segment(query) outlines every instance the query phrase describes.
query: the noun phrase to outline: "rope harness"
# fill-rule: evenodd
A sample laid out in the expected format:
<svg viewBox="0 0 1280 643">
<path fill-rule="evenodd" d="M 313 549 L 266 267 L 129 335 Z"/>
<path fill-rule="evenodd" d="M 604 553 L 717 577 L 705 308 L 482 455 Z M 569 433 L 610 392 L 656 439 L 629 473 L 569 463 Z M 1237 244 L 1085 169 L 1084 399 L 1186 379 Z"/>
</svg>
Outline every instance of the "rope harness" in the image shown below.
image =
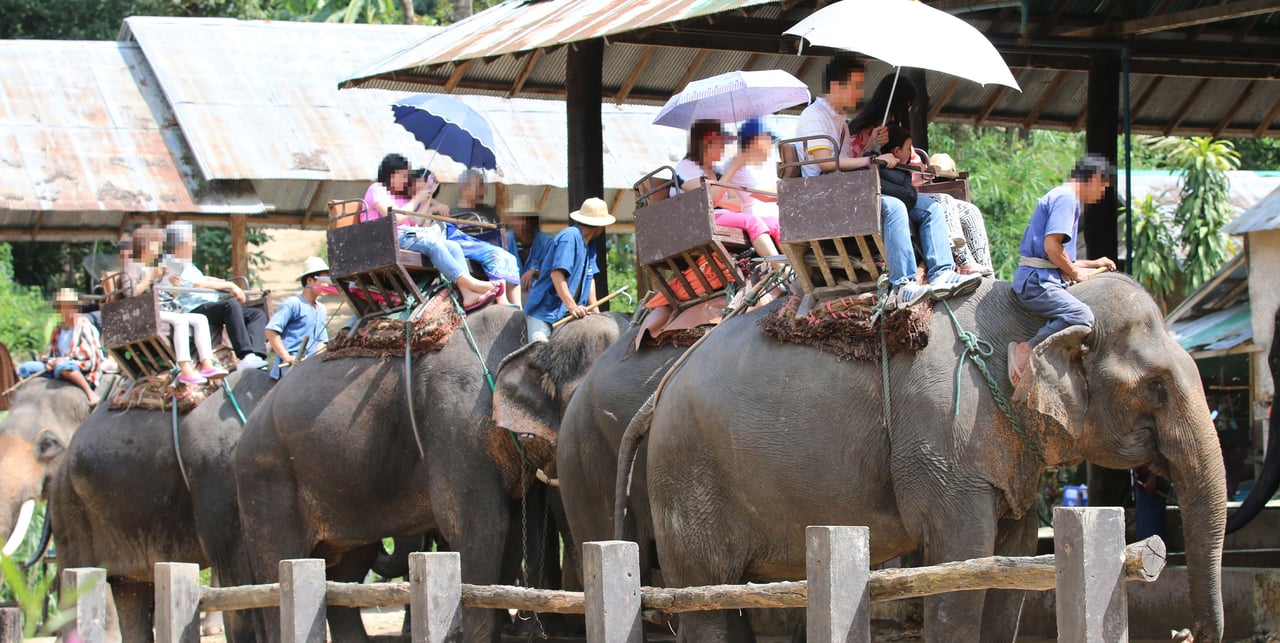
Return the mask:
<svg viewBox="0 0 1280 643">
<path fill-rule="evenodd" d="M 974 333 L 964 329 L 947 301 L 942 301 L 956 329 L 957 339 L 966 347 L 958 361 L 955 376 L 955 394 L 954 415 L 959 416 L 960 381 L 966 355 L 972 360 L 979 370 L 987 384 L 996 405 L 1005 416 L 1016 433 L 1023 442 L 1035 462 L 1043 468 L 1046 464 L 1042 455 L 1029 439 L 1023 427 L 1015 418 L 1008 402 L 987 365 L 984 358 L 992 356 L 994 349 L 990 343 L 980 338 Z"/>
</svg>

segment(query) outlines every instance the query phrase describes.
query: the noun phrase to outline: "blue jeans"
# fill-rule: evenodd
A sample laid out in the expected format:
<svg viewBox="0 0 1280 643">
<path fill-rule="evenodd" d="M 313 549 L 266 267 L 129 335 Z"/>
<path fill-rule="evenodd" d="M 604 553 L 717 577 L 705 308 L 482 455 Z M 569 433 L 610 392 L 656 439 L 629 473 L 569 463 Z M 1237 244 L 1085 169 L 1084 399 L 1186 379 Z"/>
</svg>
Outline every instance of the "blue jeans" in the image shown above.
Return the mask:
<svg viewBox="0 0 1280 643">
<path fill-rule="evenodd" d="M 1068 292 L 1064 283 L 1056 276 L 1057 270 L 1041 269 L 1020 266 L 1015 272 L 1013 288 L 1018 299 L 1030 311 L 1042 317 L 1048 318 L 1047 322 L 1028 343 L 1033 348 L 1041 342 L 1057 332 L 1074 325 L 1093 326 L 1094 317 L 1090 308 Z"/>
<path fill-rule="evenodd" d="M 541 319 L 530 315 L 525 316 L 527 331 L 527 341 L 530 343 L 540 338 L 545 340 L 549 339 L 553 331 L 552 324 Z"/>
<path fill-rule="evenodd" d="M 916 261 L 911 241 L 911 222 L 920 224 L 920 239 L 925 258 L 928 278 L 932 279 L 942 272 L 954 269 L 945 211 L 940 204 L 929 199 L 919 199 L 916 206 L 908 212 L 904 203 L 898 198 L 881 195 L 882 219 L 882 235 L 885 245 L 890 280 L 893 286 L 915 281 Z"/>
<path fill-rule="evenodd" d="M 43 373 L 44 376 L 51 378 L 60 377 L 63 372 L 73 370 L 80 370 L 75 361 L 69 359 L 65 359 L 57 362 L 53 370 L 46 371 L 44 362 L 36 360 L 25 362 L 18 366 L 18 371 L 19 377 L 24 379 L 33 375 Z"/>
<path fill-rule="evenodd" d="M 413 227 L 400 227 L 398 238 L 399 248 L 417 252 L 425 256 L 438 271 L 445 277 L 447 281 L 452 282 L 468 271 L 467 261 L 459 244 L 443 238 L 437 232 L 427 236 L 421 236 Z"/>
</svg>

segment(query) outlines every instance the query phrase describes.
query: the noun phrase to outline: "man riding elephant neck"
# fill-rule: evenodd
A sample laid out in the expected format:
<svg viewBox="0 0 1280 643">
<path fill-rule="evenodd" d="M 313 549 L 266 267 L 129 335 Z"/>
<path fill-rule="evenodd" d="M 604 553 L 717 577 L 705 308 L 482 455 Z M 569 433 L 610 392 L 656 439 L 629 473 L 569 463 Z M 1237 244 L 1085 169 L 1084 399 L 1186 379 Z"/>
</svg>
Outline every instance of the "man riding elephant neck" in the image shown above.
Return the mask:
<svg viewBox="0 0 1280 643">
<path fill-rule="evenodd" d="M 322 295 L 337 293 L 332 285 L 327 264 L 318 257 L 309 257 L 304 263 L 303 274 L 298 278 L 303 288 L 301 293 L 284 299 L 264 330 L 268 347 L 276 356 L 270 374 L 271 378 L 277 380 L 282 376 L 282 371 L 300 360 L 315 354 L 329 339 L 327 331 L 327 309 L 318 301 Z M 305 354 L 299 355 L 299 350 L 305 350 Z"/>
<path fill-rule="evenodd" d="M 607 204 L 600 198 L 587 198 L 580 209 L 570 213 L 569 218 L 579 225 L 567 227 L 556 235 L 541 264 L 539 276 L 532 286 L 525 309 L 528 340 L 548 339 L 552 332 L 552 325 L 568 314 L 576 318 L 583 318 L 596 301 L 593 279 L 598 270 L 596 264 L 596 249 L 592 242 L 605 232 L 605 227 L 614 223 L 616 219 L 609 213 Z"/>
</svg>

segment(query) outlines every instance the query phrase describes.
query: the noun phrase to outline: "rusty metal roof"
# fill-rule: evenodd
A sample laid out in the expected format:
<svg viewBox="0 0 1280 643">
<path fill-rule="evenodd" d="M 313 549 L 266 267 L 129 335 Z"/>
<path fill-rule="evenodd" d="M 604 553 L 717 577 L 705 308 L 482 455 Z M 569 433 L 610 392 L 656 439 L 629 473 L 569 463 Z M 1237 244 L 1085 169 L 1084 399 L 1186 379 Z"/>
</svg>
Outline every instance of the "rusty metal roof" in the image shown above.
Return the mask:
<svg viewBox="0 0 1280 643">
<path fill-rule="evenodd" d="M 111 42 L 35 41 L 2 41 L 0 49 L 0 135 L 0 240 L 90 239 L 116 236 L 130 219 L 148 218 L 153 214 L 195 215 L 258 214 L 265 208 L 245 182 L 211 182 L 200 179 L 191 162 L 181 134 L 162 100 L 144 88 L 156 82 L 137 45 Z"/>
<path fill-rule="evenodd" d="M 1024 92 L 982 86 L 929 72 L 930 121 L 1079 131 L 1083 129 L 1089 70 L 1094 54 L 1128 47 L 1131 58 L 1130 90 L 1134 132 L 1169 135 L 1280 136 L 1280 5 L 1272 0 L 1136 0 L 1126 3 L 1096 0 L 1001 2 L 986 0 L 930 0 L 930 5 L 956 13 L 992 38 L 1012 68 Z M 564 96 L 566 48 L 574 41 L 597 36 L 605 40 L 602 85 L 605 100 L 659 104 L 690 80 L 734 69 L 784 69 L 807 81 L 816 92 L 827 50 L 807 49 L 798 57 L 795 38 L 780 35 L 825 0 L 804 0 L 704 3 L 663 0 L 510 0 L 441 31 L 426 35 L 420 43 L 363 69 L 345 81 L 343 86 L 554 98 Z M 946 55 L 946 42 L 916 43 Z M 873 64 L 868 73 L 871 84 L 888 68 Z"/>
<path fill-rule="evenodd" d="M 1272 192 L 1242 213 L 1227 226 L 1224 231 L 1229 234 L 1236 235 L 1244 235 L 1251 232 L 1257 232 L 1280 229 L 1280 187 Z"/>
</svg>

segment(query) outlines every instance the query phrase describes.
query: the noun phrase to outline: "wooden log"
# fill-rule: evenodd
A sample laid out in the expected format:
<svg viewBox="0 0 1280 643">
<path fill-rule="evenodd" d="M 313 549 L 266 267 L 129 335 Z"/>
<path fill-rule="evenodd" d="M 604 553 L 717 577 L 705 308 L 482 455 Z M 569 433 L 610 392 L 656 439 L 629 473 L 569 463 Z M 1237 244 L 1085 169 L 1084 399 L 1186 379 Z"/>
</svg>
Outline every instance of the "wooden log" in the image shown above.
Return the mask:
<svg viewBox="0 0 1280 643">
<path fill-rule="evenodd" d="M 868 526 L 808 526 L 806 532 L 808 597 L 806 616 L 807 640 L 811 643 L 871 643 L 871 634 L 868 584 L 870 576 L 870 536 Z"/>
<path fill-rule="evenodd" d="M 24 639 L 24 635 L 22 625 L 22 615 L 21 608 L 15 607 L 0 608 L 0 643 L 22 643 Z"/>
<path fill-rule="evenodd" d="M 199 565 L 192 563 L 162 563 L 155 564 L 155 631 L 157 643 L 200 643 L 200 632 L 199 606 L 201 594 Z"/>
<path fill-rule="evenodd" d="M 229 611 L 275 607 L 279 607 L 279 583 L 228 587 L 203 587 L 200 602 L 200 609 L 204 611 Z"/>
<path fill-rule="evenodd" d="M 642 607 L 638 544 L 627 541 L 586 542 L 583 547 L 585 612 L 587 640 L 626 643 L 640 643 L 643 639 L 641 615 Z"/>
<path fill-rule="evenodd" d="M 106 639 L 107 576 L 104 568 L 70 568 L 62 570 L 61 581 L 61 589 L 64 597 L 75 596 L 75 617 L 73 623 L 75 629 L 83 643 L 103 643 Z"/>
<path fill-rule="evenodd" d="M 443 643 L 462 640 L 461 582 L 460 577 L 460 555 L 456 552 L 413 552 L 409 556 L 411 596 L 411 607 L 410 611 L 412 639 L 414 643 Z"/>
<path fill-rule="evenodd" d="M 247 215 L 241 214 L 231 214 L 228 218 L 231 242 L 231 264 L 232 276 L 248 276 L 249 272 L 247 241 Z"/>
<path fill-rule="evenodd" d="M 281 643 L 324 643 L 326 639 L 326 600 L 325 561 L 321 559 L 294 559 L 279 561 L 280 613 Z"/>
<path fill-rule="evenodd" d="M 1125 586 L 1125 559 L 1123 555 L 1125 531 L 1124 510 L 1117 507 L 1054 507 L 1054 534 L 1057 577 L 1056 605 L 1058 640 L 1065 643 L 1085 643 L 1093 641 L 1128 642 L 1127 601 Z"/>
</svg>

